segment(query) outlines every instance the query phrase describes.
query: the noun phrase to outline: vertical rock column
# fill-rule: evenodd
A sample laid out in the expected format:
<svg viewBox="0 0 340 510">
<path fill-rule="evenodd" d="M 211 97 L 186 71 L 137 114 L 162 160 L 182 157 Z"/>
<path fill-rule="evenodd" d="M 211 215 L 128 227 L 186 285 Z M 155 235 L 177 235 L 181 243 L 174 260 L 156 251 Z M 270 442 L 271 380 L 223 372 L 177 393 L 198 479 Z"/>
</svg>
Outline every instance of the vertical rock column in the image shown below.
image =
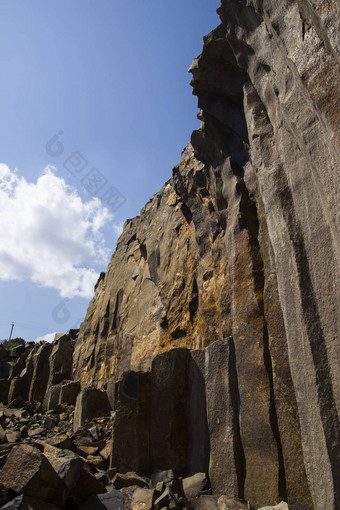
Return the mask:
<svg viewBox="0 0 340 510">
<path fill-rule="evenodd" d="M 151 401 L 150 388 L 150 383 L 151 373 L 135 372 L 131 371 L 124 374 L 121 380 L 116 383 L 110 383 L 110 392 L 113 398 L 108 397 L 113 403 L 114 411 L 112 439 L 111 467 L 116 467 L 122 472 L 132 471 L 143 473 L 150 473 L 149 445 Z"/>
<path fill-rule="evenodd" d="M 154 468 L 163 469 L 172 468 L 177 475 L 186 474 L 188 449 L 188 439 L 186 417 L 187 393 L 188 388 L 186 373 L 188 358 L 188 349 L 174 349 L 157 356 L 153 359 L 151 374 L 152 396 L 151 435 L 150 441 L 151 463 Z"/>
<path fill-rule="evenodd" d="M 244 461 L 238 421 L 238 389 L 233 340 L 230 338 L 215 342 L 206 349 L 205 356 L 206 401 L 210 441 L 210 456 L 209 475 L 214 494 L 226 494 L 231 497 L 243 496 L 244 472 Z"/>
<path fill-rule="evenodd" d="M 263 297 L 264 280 L 263 265 L 258 238 L 258 221 L 256 207 L 249 193 L 243 178 L 235 177 L 235 187 L 229 203 L 230 220 L 228 230 L 230 273 L 232 292 L 233 336 L 234 340 L 240 404 L 240 432 L 245 458 L 244 498 L 249 500 L 257 507 L 286 498 L 286 494 L 278 441 L 275 433 L 277 425 L 272 406 L 273 393 L 271 375 L 268 364 L 268 351 L 266 325 L 264 316 Z"/>
</svg>

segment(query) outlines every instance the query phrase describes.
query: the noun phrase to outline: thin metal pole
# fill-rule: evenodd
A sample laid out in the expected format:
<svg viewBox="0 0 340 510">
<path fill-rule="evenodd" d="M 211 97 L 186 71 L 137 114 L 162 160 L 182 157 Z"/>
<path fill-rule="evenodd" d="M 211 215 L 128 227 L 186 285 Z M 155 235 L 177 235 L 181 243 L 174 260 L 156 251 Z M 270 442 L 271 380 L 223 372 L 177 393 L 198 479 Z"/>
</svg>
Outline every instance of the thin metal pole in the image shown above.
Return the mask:
<svg viewBox="0 0 340 510">
<path fill-rule="evenodd" d="M 11 326 L 11 330 L 9 338 L 9 342 L 11 339 L 14 326 L 14 322 L 12 322 Z"/>
</svg>

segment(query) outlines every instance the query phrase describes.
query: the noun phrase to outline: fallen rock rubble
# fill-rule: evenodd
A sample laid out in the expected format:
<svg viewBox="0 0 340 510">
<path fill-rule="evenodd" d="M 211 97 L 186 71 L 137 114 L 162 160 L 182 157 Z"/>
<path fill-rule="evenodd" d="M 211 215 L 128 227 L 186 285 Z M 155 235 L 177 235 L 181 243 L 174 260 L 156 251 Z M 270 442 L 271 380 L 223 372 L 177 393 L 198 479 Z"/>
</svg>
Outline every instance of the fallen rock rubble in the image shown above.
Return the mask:
<svg viewBox="0 0 340 510">
<path fill-rule="evenodd" d="M 120 473 L 115 467 L 110 466 L 112 424 L 113 412 L 108 412 L 104 415 L 86 419 L 82 427 L 78 427 L 76 432 L 73 432 L 74 406 L 65 404 L 60 413 L 52 411 L 42 412 L 38 405 L 28 404 L 18 409 L 7 407 L 0 408 L 0 505 L 1 510 L 73 510 L 77 509 L 86 510 L 159 510 L 163 509 L 176 510 L 255 510 L 249 502 L 212 494 L 208 477 L 206 473 L 196 473 L 184 478 L 177 476 L 172 469 L 164 470 L 155 470 L 149 477 L 133 472 Z M 266 510 L 287 510 L 288 506 L 284 502 L 274 507 L 266 507 Z"/>
</svg>

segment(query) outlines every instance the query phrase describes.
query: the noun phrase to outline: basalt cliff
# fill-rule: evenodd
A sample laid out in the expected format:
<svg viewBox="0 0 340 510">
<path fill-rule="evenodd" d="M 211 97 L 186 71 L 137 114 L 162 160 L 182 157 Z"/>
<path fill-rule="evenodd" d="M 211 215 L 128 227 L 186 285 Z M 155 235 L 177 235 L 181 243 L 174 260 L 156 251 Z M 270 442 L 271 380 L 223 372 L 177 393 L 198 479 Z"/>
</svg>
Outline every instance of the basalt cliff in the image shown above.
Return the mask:
<svg viewBox="0 0 340 510">
<path fill-rule="evenodd" d="M 32 346 L 9 359 L 3 354 L 1 389 L 4 405 L 19 401 L 38 402 L 48 411 L 66 403 L 76 406 L 72 427 L 75 432 L 94 416 L 95 401 L 104 413 L 112 410 L 111 468 L 149 476 L 157 470 L 173 470 L 176 476 L 185 477 L 193 473 L 206 473 L 219 509 L 243 508 L 241 499 L 256 507 L 287 501 L 290 510 L 340 510 L 340 434 L 338 413 L 340 404 L 339 337 L 340 315 L 340 148 L 340 4 L 335 0 L 222 0 L 219 26 L 204 38 L 203 52 L 191 64 L 193 93 L 198 97 L 200 128 L 194 132 L 169 180 L 135 218 L 127 220 L 106 272 L 101 274 L 81 329 L 57 339 L 53 345 Z M 203 509 L 213 504 L 204 494 L 189 504 Z M 161 508 L 167 504 L 153 501 L 150 507 Z M 224 498 L 240 502 L 234 507 Z"/>
</svg>

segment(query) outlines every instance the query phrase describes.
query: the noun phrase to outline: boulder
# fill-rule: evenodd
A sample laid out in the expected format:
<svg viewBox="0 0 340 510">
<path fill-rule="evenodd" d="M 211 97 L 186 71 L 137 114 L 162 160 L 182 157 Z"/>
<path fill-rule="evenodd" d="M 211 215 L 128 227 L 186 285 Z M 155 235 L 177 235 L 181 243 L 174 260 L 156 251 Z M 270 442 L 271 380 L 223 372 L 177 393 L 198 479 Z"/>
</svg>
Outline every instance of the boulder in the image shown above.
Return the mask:
<svg viewBox="0 0 340 510">
<path fill-rule="evenodd" d="M 4 467 L 0 473 L 0 483 L 7 489 L 13 490 L 17 493 L 36 498 L 48 503 L 53 503 L 63 507 L 67 496 L 68 490 L 47 459 L 38 449 L 28 445 L 22 444 L 13 448 Z"/>
<path fill-rule="evenodd" d="M 124 493 L 126 506 L 128 502 L 128 507 L 132 510 L 152 510 L 155 500 L 155 489 L 148 489 L 144 488 L 144 489 L 137 487 L 133 487 L 127 498 L 127 492 Z"/>
<path fill-rule="evenodd" d="M 66 449 L 71 450 L 73 449 L 73 445 L 72 441 L 70 437 L 63 435 L 59 435 L 61 436 L 55 436 L 51 438 L 46 439 L 46 444 L 56 447 L 60 449 Z"/>
<path fill-rule="evenodd" d="M 22 436 L 21 432 L 20 431 L 10 430 L 6 432 L 6 438 L 9 444 L 10 443 L 16 443 L 20 441 Z"/>
<path fill-rule="evenodd" d="M 207 484 L 207 478 L 205 473 L 196 473 L 196 474 L 189 477 L 183 479 L 183 487 L 184 493 L 186 497 L 195 497 L 200 493 L 203 491 Z"/>
<path fill-rule="evenodd" d="M 85 460 L 73 452 L 68 450 L 61 450 L 49 445 L 45 445 L 44 454 L 51 464 L 53 468 L 61 479 L 69 491 L 68 498 L 78 505 L 87 500 L 91 495 L 106 492 L 105 487 L 91 472 L 86 464 Z"/>
</svg>

